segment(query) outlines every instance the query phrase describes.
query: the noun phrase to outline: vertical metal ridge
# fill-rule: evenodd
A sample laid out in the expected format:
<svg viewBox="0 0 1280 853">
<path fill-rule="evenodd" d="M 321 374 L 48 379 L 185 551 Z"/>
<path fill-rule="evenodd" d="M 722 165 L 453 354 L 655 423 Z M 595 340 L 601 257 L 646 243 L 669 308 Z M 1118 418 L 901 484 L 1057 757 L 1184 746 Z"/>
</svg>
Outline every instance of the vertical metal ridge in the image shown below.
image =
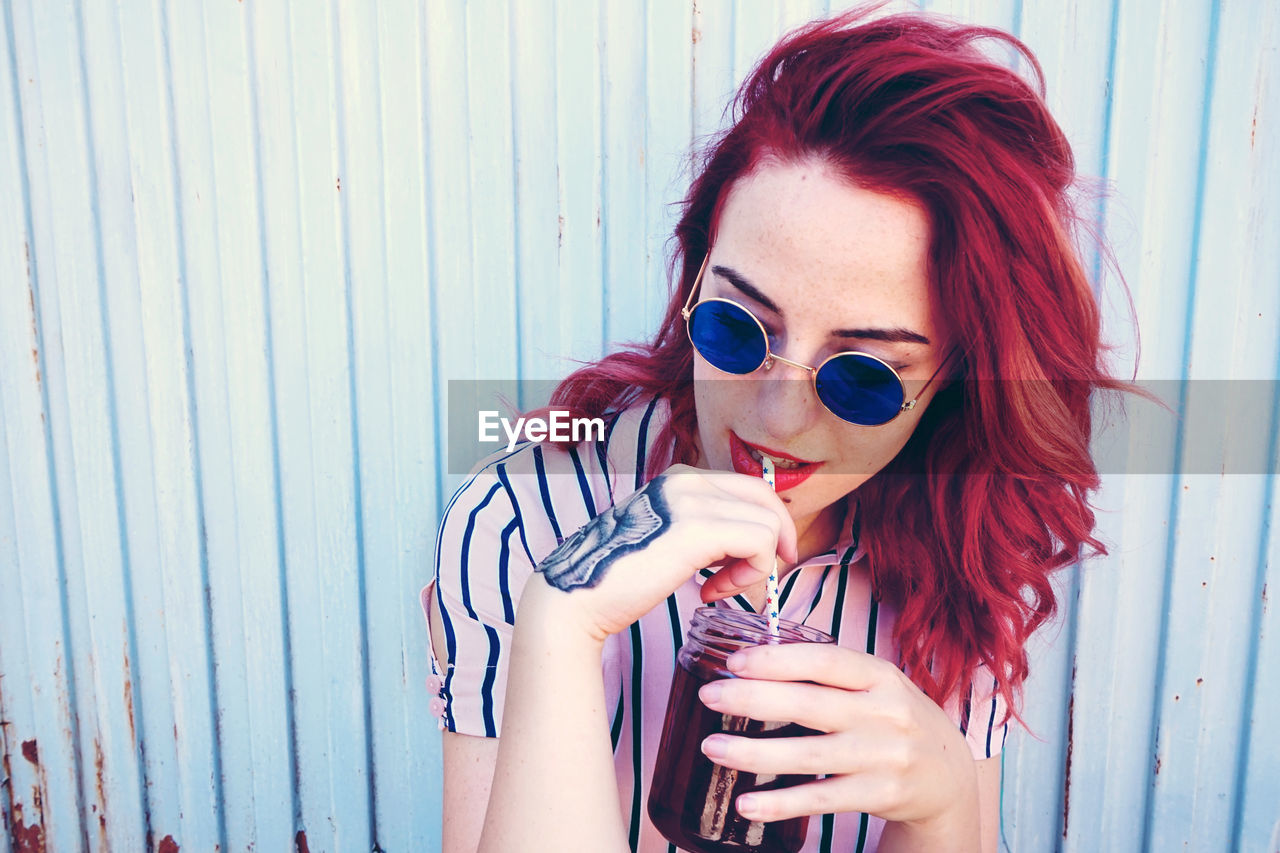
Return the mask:
<svg viewBox="0 0 1280 853">
<path fill-rule="evenodd" d="M 470 142 L 473 137 L 473 113 L 472 72 L 471 65 L 473 50 L 472 44 L 473 34 L 471 11 L 473 7 L 464 0 L 462 4 L 461 75 L 462 94 L 460 102 L 466 139 Z M 467 262 L 473 281 L 469 282 L 474 308 L 474 279 L 476 275 L 477 238 L 474 207 L 470 202 L 470 196 L 474 190 L 476 165 L 473 145 L 468 144 L 466 151 L 466 186 L 468 197 L 467 222 Z M 480 376 L 474 344 L 467 368 L 473 376 Z"/>
<path fill-rule="evenodd" d="M 348 413 L 350 429 L 354 541 L 356 564 L 356 600 L 360 647 L 361 689 L 367 793 L 366 808 L 369 826 L 369 835 L 364 846 L 377 847 L 377 833 L 375 764 L 372 729 L 372 705 L 370 683 L 368 618 L 360 430 L 358 408 L 358 390 L 350 229 L 350 204 L 340 199 L 338 206 L 338 219 L 342 260 L 347 366 Z M 344 71 L 342 47 L 341 3 L 331 5 L 331 44 L 334 72 L 334 101 L 338 175 L 347 174 L 346 107 L 344 89 Z M 378 100 L 378 146 L 382 154 L 381 105 Z M 380 80 L 375 61 L 374 77 L 380 88 Z M 371 4 L 372 13 L 376 24 L 377 4 Z M 330 785 L 331 798 L 335 792 Z M 385 257 L 385 229 L 383 247 Z"/>
<path fill-rule="evenodd" d="M 609 350 L 610 343 L 604 321 L 608 314 L 609 295 L 606 271 L 608 246 L 605 236 L 605 206 L 607 174 L 606 120 L 604 106 L 606 95 L 605 77 L 607 66 L 606 45 L 602 35 L 605 24 L 604 18 L 608 4 L 600 4 L 596 18 L 595 47 L 594 52 L 598 90 L 596 147 L 598 157 L 594 165 L 596 184 L 595 200 L 596 238 L 600 241 L 599 262 L 596 272 L 601 293 L 600 306 L 599 347 L 592 360 L 602 358 Z"/>
<path fill-rule="evenodd" d="M 234 566 L 234 598 L 229 594 L 223 608 L 234 612 L 233 618 L 239 626 L 240 632 L 219 631 L 212 582 L 205 590 L 206 605 L 210 614 L 209 628 L 215 652 L 210 662 L 214 667 L 214 682 L 218 684 L 217 651 L 220 638 L 232 644 L 227 665 L 239 669 L 238 674 L 244 679 L 246 695 L 251 674 L 246 652 L 244 587 L 245 583 L 244 560 L 239 550 L 242 486 L 234 470 L 234 420 L 229 417 L 226 436 L 228 461 L 233 469 L 229 478 L 229 500 L 237 544 Z M 268 406 L 267 419 L 272 445 L 272 476 L 278 488 L 279 467 L 274 444 L 276 432 L 274 382 L 272 371 L 270 315 L 266 313 L 269 303 L 265 293 L 267 274 L 265 255 L 260 255 L 259 285 L 263 288 L 265 385 Z M 217 354 L 223 382 L 216 389 L 220 409 L 229 413 L 232 409 L 230 377 L 234 375 L 230 349 L 224 343 Z M 213 209 L 208 220 L 217 260 L 212 271 L 215 285 L 220 287 L 223 274 L 222 260 L 223 230 L 217 211 Z M 207 91 L 211 94 L 214 80 L 207 17 L 201 16 L 201 70 Z M 249 757 L 246 784 L 248 809 L 256 815 L 259 805 L 258 780 L 254 778 L 253 759 Z M 227 769 L 220 754 L 219 763 L 224 771 L 219 783 L 223 790 L 223 800 L 218 806 L 225 819 L 220 827 L 226 834 L 230 844 L 237 829 L 225 822 Z M 285 729 L 286 747 L 292 756 L 290 693 L 286 686 L 277 700 L 283 707 L 286 723 Z M 215 720 L 215 730 L 221 750 L 236 743 L 236 733 L 225 739 L 223 713 L 218 713 Z M 246 71 L 251 81 L 255 74 L 252 39 L 248 32 L 251 22 L 246 17 Z M 210 151 L 209 175 L 211 195 L 216 198 L 219 194 L 219 173 L 216 160 Z M 253 710 L 246 706 L 243 724 L 249 729 L 246 738 L 251 745 L 256 731 Z M 225 298 L 218 298 L 218 330 L 225 336 L 227 327 Z M 255 186 L 260 182 L 258 139 L 252 140 Z M 251 845 L 260 841 L 261 828 L 255 822 L 244 829 Z M 211 97 L 204 110 L 208 127 L 215 127 L 215 112 Z M 250 127 L 256 128 L 256 90 L 250 93 Z M 281 535 L 278 528 L 280 507 L 278 495 L 272 510 L 277 516 L 276 539 Z M 228 681 L 227 693 L 234 697 L 241 685 Z M 253 208 L 260 217 L 262 205 L 260 198 Z M 265 236 L 259 234 L 259 250 L 265 246 Z M 190 392 L 198 397 L 198 387 L 193 384 Z M 202 537 L 202 547 L 207 547 L 207 538 Z M 291 772 L 290 789 L 296 775 Z M 288 648 L 287 634 L 283 647 Z M 190 290 L 183 293 L 189 300 Z M 198 398 L 195 410 L 199 415 Z M 214 577 L 211 566 L 210 582 Z"/>
<path fill-rule="evenodd" d="M 1254 713 L 1259 655 L 1264 624 L 1263 617 L 1265 609 L 1263 605 L 1272 534 L 1272 513 L 1263 511 L 1259 536 L 1252 604 L 1249 620 L 1251 642 L 1245 669 L 1246 674 L 1245 691 L 1240 704 L 1240 723 L 1241 735 L 1238 747 L 1234 791 L 1235 795 L 1230 822 L 1231 849 L 1243 849 L 1242 826 L 1247 798 L 1244 794 L 1247 782 L 1251 756 L 1249 748 L 1254 721 L 1262 719 Z M 1266 475 L 1264 507 L 1274 506 L 1277 497 L 1277 460 L 1276 451 L 1280 446 L 1280 393 L 1273 392 L 1272 408 L 1267 446 L 1271 450 Z M 1278 350 L 1273 374 L 1280 377 L 1280 350 Z"/>
<path fill-rule="evenodd" d="M 514 310 L 516 369 L 517 404 L 522 411 L 530 406 L 530 402 L 526 397 L 523 382 L 525 362 L 523 333 L 524 321 L 524 283 L 522 257 L 522 236 L 519 213 L 521 200 L 519 175 L 520 171 L 520 148 L 518 136 L 520 108 L 516 82 L 517 76 L 514 65 L 516 53 L 516 25 L 510 13 L 507 18 L 508 51 L 513 63 L 508 85 L 511 105 L 511 121 L 510 125 L 512 172 L 513 178 L 511 188 L 513 208 L 512 226 Z M 558 27 L 553 26 L 553 38 L 557 40 L 554 51 L 558 62 L 553 69 L 553 111 L 558 109 L 559 99 L 559 60 Z M 560 141 L 559 122 L 552 123 L 555 129 L 555 144 L 558 158 Z M 552 5 L 551 14 L 554 22 L 558 14 L 557 0 L 551 0 Z"/>
<path fill-rule="evenodd" d="M 1075 691 L 1075 668 L 1079 653 L 1080 613 L 1080 574 L 1083 570 L 1082 559 L 1083 548 L 1077 548 L 1074 563 L 1062 570 L 1069 574 L 1062 588 L 1062 596 L 1058 605 L 1065 610 L 1064 634 L 1056 642 L 1064 643 L 1070 657 L 1069 666 L 1064 667 L 1065 685 L 1064 694 L 1070 707 Z M 1064 742 L 1059 742 L 1059 755 L 1062 761 L 1061 773 L 1055 783 L 1057 787 L 1057 801 L 1063 804 L 1056 812 L 1057 830 L 1055 837 L 1060 846 L 1066 839 L 1070 818 L 1068 811 L 1071 792 L 1071 722 L 1069 718 L 1064 726 Z"/>
<path fill-rule="evenodd" d="M 1110 255 L 1105 245 L 1105 225 L 1109 211 L 1110 193 L 1106 188 L 1110 178 L 1112 131 L 1116 93 L 1116 75 L 1120 0 L 1112 0 L 1110 7 L 1111 17 L 1109 23 L 1107 65 L 1105 74 L 1106 86 L 1104 96 L 1102 130 L 1100 149 L 1099 179 L 1101 183 L 1100 194 L 1097 200 L 1097 208 L 1094 212 L 1094 250 L 1092 284 L 1095 300 L 1099 297 L 1102 284 L 1102 275 L 1105 259 Z"/>
<path fill-rule="evenodd" d="M 599 9 L 596 37 L 600 48 L 599 75 L 600 79 L 599 98 L 600 123 L 599 128 L 599 147 L 601 152 L 599 197 L 601 257 L 600 275 L 602 292 L 600 325 L 601 329 L 601 357 L 608 351 L 612 337 L 611 306 L 611 244 L 609 179 L 610 162 L 608 142 L 609 106 L 608 16 L 612 7 L 610 3 L 601 3 Z"/>
<path fill-rule="evenodd" d="M 258 228 L 264 327 L 264 342 L 269 415 L 276 529 L 277 579 L 280 595 L 283 684 L 282 689 L 287 727 L 287 745 L 291 775 L 290 796 L 295 830 L 302 827 L 302 814 L 299 787 L 300 778 L 293 669 L 286 545 L 284 531 L 282 471 L 280 445 L 279 408 L 276 381 L 274 334 L 271 313 L 269 254 L 263 181 L 263 167 L 261 107 L 256 86 L 248 86 L 251 111 L 255 206 L 258 222 Z M 245 17 L 246 61 L 250 81 L 259 79 L 254 21 L 253 15 Z M 290 7 L 286 4 L 284 14 L 288 25 Z M 291 41 L 285 49 L 291 54 L 293 47 Z"/>
<path fill-rule="evenodd" d="M 131 663 L 123 676 L 137 685 L 142 678 L 138 651 L 133 580 L 126 513 L 114 359 L 111 342 L 110 308 L 108 295 L 96 144 L 90 93 L 82 6 L 76 5 L 74 11 L 74 24 L 77 42 L 79 84 L 82 96 L 81 103 L 89 200 L 89 215 L 92 225 L 94 258 L 99 304 L 98 319 L 100 327 L 107 413 L 117 533 L 120 553 L 122 599 L 126 628 L 126 645 Z M 146 838 L 152 835 L 145 737 L 138 737 L 135 742 L 136 782 L 141 810 L 140 820 Z M 142 690 L 133 688 L 124 700 L 130 702 L 137 731 L 145 731 L 145 709 L 141 700 Z"/>
<path fill-rule="evenodd" d="M 730 38 L 729 65 L 731 85 L 734 90 L 741 85 L 742 81 L 739 72 L 737 59 L 738 55 L 737 47 L 740 37 L 738 21 L 739 0 L 731 0 L 729 15 Z M 734 110 L 731 105 L 729 116 L 733 117 Z M 735 99 L 732 94 L 730 99 Z"/>
<path fill-rule="evenodd" d="M 689 71 L 689 90 L 690 94 L 688 119 L 689 125 L 689 134 L 686 147 L 690 177 L 696 174 L 692 159 L 695 151 L 697 139 L 697 109 L 698 103 L 697 68 L 701 38 L 691 39 Z M 700 17 L 699 0 L 690 0 L 689 25 L 691 33 L 698 33 Z"/>
<path fill-rule="evenodd" d="M 364 530 L 363 478 L 356 480 L 357 494 L 361 499 L 356 509 L 360 526 L 357 544 L 361 570 L 358 584 L 359 610 L 358 618 L 362 641 L 362 664 L 364 675 L 364 718 L 366 733 L 368 804 L 371 849 L 380 850 L 378 754 L 375 744 L 373 702 L 372 642 L 369 629 L 367 567 Z M 391 264 L 390 229 L 385 226 L 392 216 L 387 189 L 389 177 L 387 170 L 388 155 L 385 103 L 383 96 L 383 53 L 381 49 L 381 21 L 378 4 L 371 4 L 373 19 L 371 30 L 377 51 L 373 69 L 376 93 L 378 151 L 381 168 L 376 172 L 379 176 L 379 205 L 384 220 L 378 243 L 385 277 L 382 285 L 389 293 Z M 399 447 L 397 409 L 398 397 L 393 392 L 388 399 L 388 427 L 391 448 Z M 392 340 L 389 299 L 381 317 L 384 339 Z M 400 475 L 399 464 L 393 453 L 390 471 L 390 486 L 395 494 Z M 351 390 L 353 410 L 353 421 L 357 420 L 355 386 Z M 402 733 L 406 742 L 410 741 L 406 719 Z M 352 362 L 354 376 L 355 356 L 353 336 Z M 405 627 L 401 619 L 401 637 L 405 636 Z"/>
<path fill-rule="evenodd" d="M 1189 361 L 1193 334 L 1198 278 L 1198 269 L 1205 197 L 1210 124 L 1217 59 L 1220 10 L 1219 0 L 1212 0 L 1204 82 L 1196 181 L 1193 206 L 1194 223 L 1188 262 L 1188 291 L 1183 333 L 1183 374 L 1177 403 L 1178 423 L 1176 428 L 1173 459 L 1176 465 L 1180 465 L 1185 453 L 1186 434 L 1185 417 L 1188 401 Z M 1160 631 L 1151 714 L 1151 741 L 1148 746 L 1148 760 L 1153 762 L 1159 751 L 1161 707 L 1167 669 L 1168 642 L 1170 626 L 1169 612 L 1172 600 L 1172 581 L 1170 575 L 1177 554 L 1178 522 L 1182 491 L 1178 486 L 1183 475 L 1178 474 L 1172 488 L 1164 557 L 1165 581 L 1162 589 Z M 1155 781 L 1153 772 L 1145 793 L 1142 840 L 1143 848 L 1150 849 L 1154 829 Z"/>
<path fill-rule="evenodd" d="M 1096 208 L 1093 212 L 1091 242 L 1092 262 L 1091 289 L 1096 301 L 1100 295 L 1104 262 L 1110 255 L 1106 243 L 1105 226 L 1108 209 L 1108 194 L 1105 188 L 1109 177 L 1118 38 L 1119 0 L 1112 0 L 1110 7 L 1111 16 L 1108 26 L 1108 46 L 1100 150 L 1099 176 L 1100 191 L 1095 201 Z M 1074 706 L 1077 667 L 1081 652 L 1079 630 L 1082 606 L 1080 598 L 1083 580 L 1083 548 L 1077 550 L 1076 560 L 1070 568 L 1069 598 L 1064 602 L 1068 608 L 1066 645 L 1070 651 L 1070 667 L 1067 673 L 1065 695 L 1069 698 L 1065 750 L 1062 756 L 1063 768 L 1059 784 L 1059 797 L 1064 806 L 1058 813 L 1060 844 L 1066 846 L 1071 819 L 1070 806 L 1073 723 L 1071 712 Z M 1022 0 L 1016 0 L 1014 15 L 1015 26 L 1021 27 Z"/>
<path fill-rule="evenodd" d="M 403 559 L 403 517 L 391 524 L 397 556 L 386 575 L 379 574 L 377 544 L 368 549 L 373 596 L 364 593 L 369 610 L 377 609 L 377 590 L 384 577 L 401 605 L 383 619 L 364 623 L 369 637 L 369 692 L 380 700 L 370 703 L 370 822 L 375 850 L 402 844 L 423 832 L 423 813 L 415 796 L 413 809 L 405 814 L 403 801 L 397 799 L 399 780 L 414 780 L 415 759 L 425 744 L 420 737 L 423 705 L 422 682 L 409 677 L 412 619 L 416 598 L 406 601 L 402 592 L 419 587 L 422 579 L 413 572 L 421 566 Z M 386 426 L 392 452 L 385 479 L 371 484 L 370 492 L 376 502 L 379 486 L 389 492 L 396 510 L 416 508 L 399 504 L 402 485 L 423 481 L 400 449 L 415 442 L 418 432 L 401 425 L 406 407 L 417 415 L 409 420 L 419 429 L 431 429 L 429 408 L 424 422 L 418 420 L 424 413 L 395 393 L 396 377 L 408 372 L 416 378 L 418 371 L 435 363 L 425 339 L 428 363 L 401 360 L 394 339 L 404 320 L 394 312 L 393 260 L 402 265 L 411 252 L 400 242 L 389 224 L 398 216 L 412 213 L 413 199 L 408 197 L 399 209 L 393 182 L 397 175 L 391 164 L 405 159 L 404 140 L 413 135 L 410 124 L 397 127 L 389 117 L 392 104 L 385 85 L 401 79 L 397 55 L 387 58 L 386 46 L 392 39 L 389 28 L 404 26 L 394 14 L 381 15 L 379 9 L 373 28 L 378 51 L 377 76 L 381 203 L 384 224 L 380 242 L 383 267 L 387 272 L 387 300 L 380 318 L 390 361 L 386 368 L 391 379 Z M 419 9 L 413 20 L 413 28 L 399 42 L 420 76 L 425 66 L 420 50 L 414 55 L 424 10 Z M 387 693 L 389 666 L 378 664 L 394 640 L 401 663 L 400 693 Z M 416 244 L 423 286 L 430 291 L 424 244 Z M 420 122 L 425 102 L 405 100 L 406 108 L 418 108 Z M 429 503 L 434 487 L 423 493 L 418 507 Z M 424 136 L 419 135 L 414 150 L 422 157 Z M 376 543 L 379 536 L 370 522 L 370 538 Z M 378 625 L 393 625 L 392 631 L 383 634 Z M 423 513 L 428 523 L 435 522 L 432 513 Z M 428 221 L 424 209 L 421 224 L 424 231 Z M 404 316 L 419 325 L 417 316 Z"/>
<path fill-rule="evenodd" d="M 642 147 L 645 176 L 643 184 L 641 202 L 641 220 L 644 230 L 642 237 L 644 244 L 643 273 L 642 286 L 646 289 L 651 286 L 653 261 L 652 256 L 652 245 L 653 235 L 648 232 L 651 225 L 650 215 L 651 169 L 649 164 L 653 161 L 650 130 L 651 122 L 648 109 L 650 90 L 650 51 L 652 47 L 652 0 L 642 0 L 643 11 L 641 65 L 641 79 L 643 83 L 641 102 L 645 107 L 642 123 Z M 648 299 L 645 299 L 646 327 L 647 325 Z"/>
<path fill-rule="evenodd" d="M 429 350 L 431 357 L 430 383 L 433 400 L 442 400 L 443 383 L 441 375 L 440 330 L 437 290 L 441 279 L 439 260 L 439 242 L 433 212 L 434 205 L 433 156 L 431 145 L 431 103 L 432 99 L 428 63 L 428 33 L 430 29 L 430 4 L 423 4 L 422 30 L 419 35 L 419 46 L 422 59 L 419 64 L 419 79 L 421 95 L 423 190 L 421 205 L 424 225 L 426 258 L 425 263 L 428 312 L 426 323 L 429 330 Z M 432 451 L 434 460 L 441 460 L 445 451 L 440 435 L 445 425 L 444 406 L 436 406 L 432 429 Z M 444 488 L 445 472 L 437 468 L 434 474 L 434 504 L 437 509 L 444 506 Z"/>
<path fill-rule="evenodd" d="M 89 832 L 84 785 L 85 769 L 80 747 L 82 742 L 75 656 L 72 652 L 70 603 L 68 594 L 69 580 L 65 552 L 65 532 L 63 524 L 52 431 L 53 413 L 50 404 L 47 380 L 39 384 L 46 475 L 49 485 L 51 523 L 54 533 L 60 626 L 59 641 L 63 647 L 64 679 L 71 730 L 69 734 L 71 751 L 74 757 L 74 777 L 77 782 L 73 793 L 83 850 L 89 848 Z M 26 141 L 26 125 L 23 115 L 12 3 L 2 4 L 14 114 L 15 142 L 22 191 L 23 221 L 27 244 L 38 369 L 42 376 L 48 377 L 43 316 L 40 297 L 41 283 L 38 254 L 34 246 L 35 231 L 30 180 L 30 165 Z"/>
<path fill-rule="evenodd" d="M 218 720 L 217 648 L 214 641 L 209 558 L 206 533 L 207 523 L 202 466 L 200 430 L 197 412 L 193 337 L 189 291 L 190 283 L 186 241 L 186 228 L 182 203 L 183 183 L 179 157 L 172 57 L 172 44 L 168 2 L 158 2 L 161 23 L 162 55 L 166 80 L 164 84 L 166 118 L 170 127 L 172 200 L 176 239 L 175 248 L 180 284 L 178 289 L 182 322 L 181 333 L 183 344 L 183 377 L 186 393 L 186 416 L 191 432 L 190 455 L 197 526 L 198 569 L 202 593 L 203 640 L 206 656 L 205 676 L 208 686 L 208 709 L 212 751 L 212 783 L 218 844 L 222 850 L 228 849 L 226 814 L 224 798 L 221 727 Z"/>
<path fill-rule="evenodd" d="M 1060 638 L 1068 650 L 1070 664 L 1065 673 L 1065 692 L 1069 709 L 1073 706 L 1079 648 L 1079 627 L 1082 561 L 1082 548 L 1077 550 L 1077 560 L 1065 570 L 1071 572 L 1064 591 L 1062 603 L 1067 609 L 1065 637 Z M 1058 824 L 1056 836 L 1060 844 L 1066 840 L 1071 816 L 1068 811 L 1070 791 L 1071 751 L 1072 730 L 1069 710 L 1064 732 L 1065 742 L 1060 744 L 1060 754 L 1062 762 L 1061 772 L 1056 783 L 1059 801 L 1064 805 L 1056 814 Z"/>
</svg>

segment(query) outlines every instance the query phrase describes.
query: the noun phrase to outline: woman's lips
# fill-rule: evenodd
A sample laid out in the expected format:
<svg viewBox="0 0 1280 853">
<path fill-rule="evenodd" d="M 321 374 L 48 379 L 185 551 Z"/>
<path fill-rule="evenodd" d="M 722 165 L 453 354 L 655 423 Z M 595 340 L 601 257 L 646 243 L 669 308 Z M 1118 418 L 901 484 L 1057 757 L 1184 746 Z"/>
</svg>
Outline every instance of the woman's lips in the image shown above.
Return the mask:
<svg viewBox="0 0 1280 853">
<path fill-rule="evenodd" d="M 777 459 L 783 459 L 802 463 L 795 468 L 775 466 L 775 490 L 780 492 L 793 488 L 806 480 L 821 467 L 822 463 L 805 462 L 787 454 L 771 451 L 766 448 L 745 442 L 730 429 L 730 441 L 731 459 L 734 471 L 759 478 L 763 475 L 762 464 L 751 455 L 749 448 Z"/>
</svg>

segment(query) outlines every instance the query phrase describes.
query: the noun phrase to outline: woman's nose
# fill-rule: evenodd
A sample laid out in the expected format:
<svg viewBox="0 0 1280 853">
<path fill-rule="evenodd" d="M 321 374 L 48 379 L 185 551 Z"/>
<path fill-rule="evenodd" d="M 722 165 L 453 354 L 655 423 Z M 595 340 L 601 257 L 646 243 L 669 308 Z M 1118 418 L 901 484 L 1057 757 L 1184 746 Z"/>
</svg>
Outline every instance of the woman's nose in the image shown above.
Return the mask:
<svg viewBox="0 0 1280 853">
<path fill-rule="evenodd" d="M 816 397 L 810 371 L 781 361 L 775 361 L 771 368 L 759 371 L 757 384 L 758 404 L 757 410 L 762 425 L 773 438 L 781 440 L 790 439 L 812 427 L 816 418 L 820 417 L 822 406 Z"/>
</svg>

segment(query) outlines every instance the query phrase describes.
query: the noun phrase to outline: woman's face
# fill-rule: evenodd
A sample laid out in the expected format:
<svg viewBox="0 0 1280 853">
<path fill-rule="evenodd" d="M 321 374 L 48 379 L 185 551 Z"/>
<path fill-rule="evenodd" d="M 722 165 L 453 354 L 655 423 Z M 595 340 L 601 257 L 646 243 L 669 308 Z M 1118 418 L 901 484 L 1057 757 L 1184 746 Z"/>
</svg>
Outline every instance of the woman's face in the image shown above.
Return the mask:
<svg viewBox="0 0 1280 853">
<path fill-rule="evenodd" d="M 814 367 L 834 353 L 851 350 L 869 353 L 891 364 L 905 381 L 907 400 L 918 394 L 943 359 L 943 330 L 929 294 L 927 264 L 929 229 L 925 212 L 916 204 L 850 185 L 820 160 L 765 164 L 733 185 L 724 205 L 698 299 L 723 296 L 743 305 L 763 321 L 774 354 Z M 858 426 L 835 417 L 817 399 L 809 373 L 783 363 L 742 376 L 721 373 L 695 353 L 694 374 L 701 465 L 759 476 L 761 450 L 804 461 L 798 468 L 785 461 L 778 465 L 777 486 L 803 537 L 815 519 L 823 518 L 824 539 L 840 518 L 841 500 L 889 462 L 904 445 L 937 387 L 932 383 L 914 409 L 881 426 Z M 807 544 L 829 548 L 830 542 Z"/>
</svg>

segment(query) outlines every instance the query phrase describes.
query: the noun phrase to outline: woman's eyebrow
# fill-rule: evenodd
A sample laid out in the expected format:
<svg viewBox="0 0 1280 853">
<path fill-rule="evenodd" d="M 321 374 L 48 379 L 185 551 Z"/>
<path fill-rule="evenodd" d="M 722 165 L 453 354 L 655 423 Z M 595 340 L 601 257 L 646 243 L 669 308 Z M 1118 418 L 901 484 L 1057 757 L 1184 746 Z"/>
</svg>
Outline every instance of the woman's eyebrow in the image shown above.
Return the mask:
<svg viewBox="0 0 1280 853">
<path fill-rule="evenodd" d="M 748 297 L 779 316 L 783 315 L 782 310 L 771 300 L 739 273 L 731 268 L 719 265 L 712 267 L 713 273 L 725 279 L 734 287 Z"/>
<path fill-rule="evenodd" d="M 897 328 L 870 328 L 838 329 L 831 332 L 832 336 L 844 339 L 859 340 L 870 340 L 888 343 L 915 343 L 928 346 L 932 343 L 927 336 L 912 330 L 901 327 Z M 712 269 L 713 273 L 721 277 L 746 296 L 779 316 L 784 316 L 784 312 L 770 299 L 733 268 L 715 264 Z"/>
<path fill-rule="evenodd" d="M 833 336 L 846 339 L 871 340 L 889 343 L 916 343 L 928 346 L 932 343 L 927 336 L 906 328 L 867 328 L 861 329 L 836 330 L 832 332 Z"/>
</svg>

